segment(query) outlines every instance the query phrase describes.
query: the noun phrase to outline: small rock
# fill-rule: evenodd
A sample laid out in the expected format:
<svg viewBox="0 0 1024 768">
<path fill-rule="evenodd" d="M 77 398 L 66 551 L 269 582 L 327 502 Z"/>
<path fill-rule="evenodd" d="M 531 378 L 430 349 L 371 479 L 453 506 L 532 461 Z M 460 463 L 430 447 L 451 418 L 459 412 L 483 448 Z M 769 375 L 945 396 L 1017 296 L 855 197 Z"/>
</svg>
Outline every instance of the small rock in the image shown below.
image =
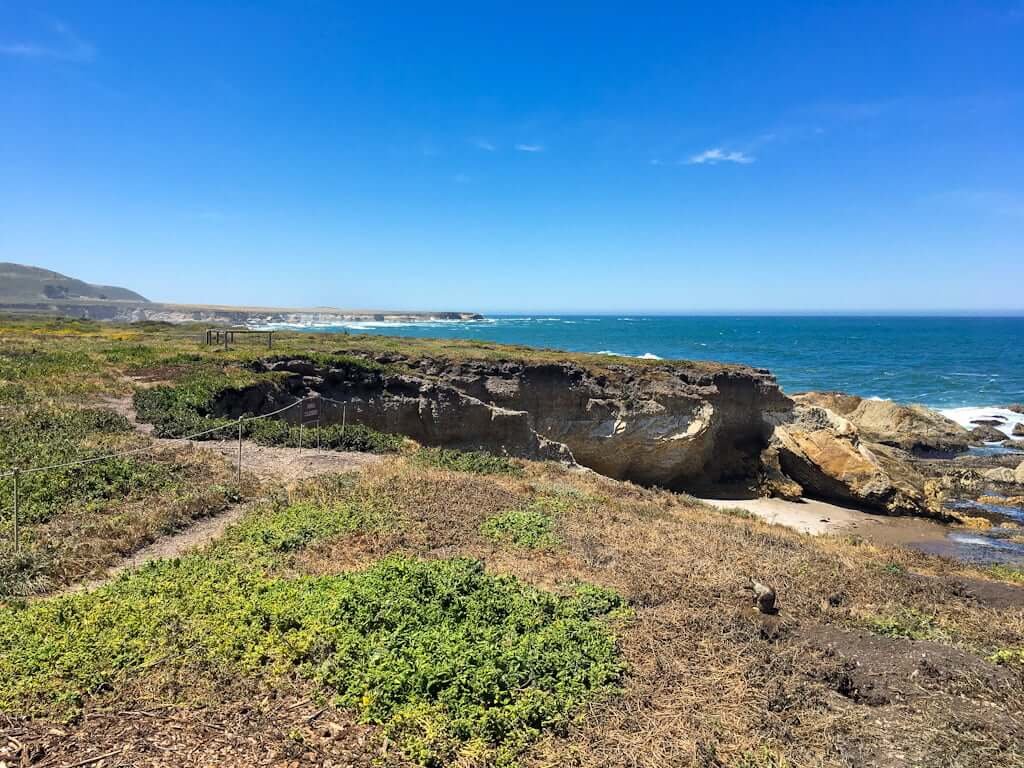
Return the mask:
<svg viewBox="0 0 1024 768">
<path fill-rule="evenodd" d="M 777 603 L 777 597 L 774 589 L 751 578 L 749 588 L 753 591 L 754 603 L 760 613 L 772 615 L 778 612 Z"/>
</svg>

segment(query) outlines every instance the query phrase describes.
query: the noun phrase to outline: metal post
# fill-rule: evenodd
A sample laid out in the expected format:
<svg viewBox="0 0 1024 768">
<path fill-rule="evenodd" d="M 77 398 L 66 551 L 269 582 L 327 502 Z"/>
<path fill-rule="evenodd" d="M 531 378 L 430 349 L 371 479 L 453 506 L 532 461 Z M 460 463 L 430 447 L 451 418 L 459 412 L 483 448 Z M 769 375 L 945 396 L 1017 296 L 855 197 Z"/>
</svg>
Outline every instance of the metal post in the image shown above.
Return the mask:
<svg viewBox="0 0 1024 768">
<path fill-rule="evenodd" d="M 242 454 L 242 430 L 243 418 L 241 415 L 238 420 L 238 457 L 236 479 L 236 483 L 239 489 L 241 489 Z"/>
<path fill-rule="evenodd" d="M 318 455 L 321 451 L 320 434 L 320 418 L 318 414 L 316 425 L 316 451 Z"/>
<path fill-rule="evenodd" d="M 300 410 L 300 425 L 298 447 L 299 452 L 301 456 L 303 437 L 303 421 L 301 413 L 301 408 Z"/>
<path fill-rule="evenodd" d="M 19 478 L 20 470 L 15 467 L 13 478 L 13 510 L 13 528 L 14 548 L 16 553 L 20 551 L 19 513 Z"/>
<path fill-rule="evenodd" d="M 341 435 L 342 447 L 344 447 L 344 442 L 346 426 L 347 405 L 343 405 L 343 417 Z"/>
</svg>

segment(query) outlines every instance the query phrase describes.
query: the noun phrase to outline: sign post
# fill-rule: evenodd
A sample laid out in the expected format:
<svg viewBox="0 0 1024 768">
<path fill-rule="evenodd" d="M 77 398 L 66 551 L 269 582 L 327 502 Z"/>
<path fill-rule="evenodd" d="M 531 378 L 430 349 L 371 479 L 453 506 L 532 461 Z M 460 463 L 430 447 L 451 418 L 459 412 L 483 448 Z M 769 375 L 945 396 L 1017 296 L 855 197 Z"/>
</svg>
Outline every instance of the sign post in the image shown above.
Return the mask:
<svg viewBox="0 0 1024 768">
<path fill-rule="evenodd" d="M 302 446 L 302 432 L 304 424 L 315 424 L 317 431 L 317 449 L 319 452 L 319 432 L 320 410 L 321 404 L 319 394 L 306 399 L 301 406 L 300 411 L 300 436 L 299 445 L 300 451 Z"/>
</svg>

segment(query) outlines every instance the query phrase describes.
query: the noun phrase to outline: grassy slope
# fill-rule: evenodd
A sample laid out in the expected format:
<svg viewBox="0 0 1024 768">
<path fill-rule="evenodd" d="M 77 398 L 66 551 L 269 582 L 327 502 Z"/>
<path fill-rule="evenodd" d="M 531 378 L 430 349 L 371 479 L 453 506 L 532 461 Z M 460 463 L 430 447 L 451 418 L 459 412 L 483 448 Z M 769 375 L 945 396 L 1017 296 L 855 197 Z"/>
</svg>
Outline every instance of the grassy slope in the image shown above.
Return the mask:
<svg viewBox="0 0 1024 768">
<path fill-rule="evenodd" d="M 46 720 L 18 725 L 54 754 L 123 748 L 124 713 L 148 709 L 144 733 L 175 733 L 209 761 L 241 765 L 254 762 L 243 744 L 230 757 L 205 751 L 214 740 L 201 724 L 252 700 L 254 711 L 285 719 L 280 697 L 340 693 L 342 710 L 379 724 L 357 748 L 303 720 L 285 732 L 252 715 L 243 720 L 248 740 L 315 765 L 344 746 L 349 763 L 369 765 L 379 757 L 382 732 L 404 744 L 409 758 L 460 752 L 467 766 L 512 756 L 535 765 L 975 765 L 1018 765 L 1024 758 L 1024 676 L 1017 660 L 1024 645 L 1024 602 L 1013 572 L 993 574 L 903 550 L 885 550 L 848 538 L 814 538 L 703 507 L 689 498 L 539 464 L 491 462 L 432 452 L 389 459 L 354 483 L 314 484 L 298 494 L 317 509 L 347 509 L 338 526 L 286 503 L 246 519 L 221 552 L 131 576 L 102 592 L 5 610 L 4 619 L 28 630 L 7 634 L 2 709 L 15 715 L 34 706 L 57 717 L 70 701 L 90 714 L 80 725 L 61 726 L 68 736 L 54 736 Z M 619 629 L 618 656 L 627 664 L 619 695 L 570 693 L 539 735 L 513 725 L 506 740 L 464 726 L 414 696 L 379 716 L 370 716 L 348 687 L 296 662 L 259 623 L 214 628 L 214 651 L 178 646 L 158 628 L 143 634 L 136 655 L 98 654 L 94 646 L 73 647 L 74 670 L 93 670 L 86 679 L 54 674 L 52 660 L 34 666 L 19 638 L 43 634 L 59 647 L 73 639 L 49 621 L 62 610 L 85 611 L 112 642 L 126 632 L 139 594 L 175 594 L 175 620 L 189 627 L 211 607 L 196 570 L 257 558 L 254 582 L 229 580 L 235 590 L 218 598 L 249 606 L 268 590 L 294 613 L 295 630 L 310 643 L 327 630 L 305 599 L 326 588 L 345 590 L 383 578 L 374 564 L 396 555 L 408 562 L 466 557 L 484 562 L 488 576 L 509 575 L 544 592 L 571 595 L 580 583 L 599 585 L 624 597 L 633 615 Z M 107 392 L 128 393 L 123 373 L 146 370 L 156 378 L 174 378 L 201 360 L 243 360 L 263 350 L 209 351 L 188 340 L 189 329 L 18 322 L 0 329 L 0 365 L 31 369 L 31 377 L 0 375 L 3 409 L 88 404 Z M 473 357 L 544 359 L 547 354 L 484 345 L 285 335 L 277 351 L 385 350 Z M 775 586 L 783 612 L 766 618 L 752 611 L 745 585 L 750 575 Z M 393 691 L 403 665 L 388 662 L 363 692 Z M 470 591 L 481 598 L 498 588 L 485 579 Z M 245 663 L 254 647 L 275 663 Z M 150 506 L 163 507 L 168 500 L 157 494 Z M 386 586 L 379 607 L 391 609 Z"/>
</svg>

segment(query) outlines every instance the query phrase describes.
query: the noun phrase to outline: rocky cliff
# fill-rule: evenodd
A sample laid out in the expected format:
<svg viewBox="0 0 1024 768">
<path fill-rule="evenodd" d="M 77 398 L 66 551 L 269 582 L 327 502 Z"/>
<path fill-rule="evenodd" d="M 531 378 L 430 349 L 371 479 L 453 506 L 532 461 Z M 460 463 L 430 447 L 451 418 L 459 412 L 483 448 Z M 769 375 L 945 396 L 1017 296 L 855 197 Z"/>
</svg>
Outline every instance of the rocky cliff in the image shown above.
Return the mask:
<svg viewBox="0 0 1024 768">
<path fill-rule="evenodd" d="M 289 357 L 265 361 L 264 369 L 293 373 L 301 388 L 347 404 L 345 417 L 375 428 L 405 434 L 425 444 L 485 450 L 523 456 L 571 460 L 609 476 L 643 484 L 696 491 L 728 484 L 749 484 L 758 478 L 760 454 L 772 436 L 773 424 L 793 407 L 769 373 L 745 367 L 668 364 L 655 366 L 605 365 L 598 372 L 575 362 L 541 363 L 409 359 L 394 355 L 379 359 L 388 366 L 379 372 L 348 365 L 332 366 Z M 341 419 L 336 407 L 324 410 L 333 419 Z"/>
<path fill-rule="evenodd" d="M 411 437 L 424 444 L 573 462 L 617 479 L 697 493 L 745 492 L 792 497 L 811 496 L 892 514 L 942 515 L 942 481 L 913 452 L 933 453 L 960 447 L 965 431 L 929 411 L 835 395 L 786 397 L 768 371 L 741 366 L 678 362 L 650 364 L 508 359 L 462 360 L 389 353 L 361 359 L 343 355 L 313 360 L 294 357 L 267 358 L 255 365 L 261 370 L 285 373 L 287 396 L 318 394 L 324 396 L 323 420 L 348 421 Z M 284 401 L 266 400 L 260 407 L 252 392 L 227 394 L 218 407 L 223 414 L 237 415 L 245 410 L 270 410 Z"/>
</svg>

